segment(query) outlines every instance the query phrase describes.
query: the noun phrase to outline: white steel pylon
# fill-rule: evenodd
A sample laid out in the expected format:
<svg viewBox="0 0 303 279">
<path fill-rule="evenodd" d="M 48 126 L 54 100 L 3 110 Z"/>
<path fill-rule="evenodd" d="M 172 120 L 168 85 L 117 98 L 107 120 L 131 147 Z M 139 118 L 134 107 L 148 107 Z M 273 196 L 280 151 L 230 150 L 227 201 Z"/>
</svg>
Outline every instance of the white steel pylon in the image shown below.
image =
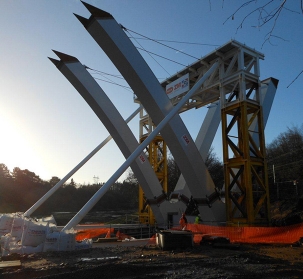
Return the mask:
<svg viewBox="0 0 303 279">
<path fill-rule="evenodd" d="M 93 196 L 81 209 L 68 223 L 62 230 L 65 231 L 75 227 L 100 199 L 106 192 L 110 187 L 123 173 L 135 160 L 143 164 L 147 164 L 147 160 L 142 160 L 143 151 L 146 147 L 164 128 L 178 113 L 180 109 L 184 104 L 199 88 L 209 77 L 211 73 L 217 69 L 219 63 L 215 62 L 211 67 L 187 94 L 183 98 L 165 117 L 145 140 L 144 142 L 139 145 L 121 166 L 97 192 Z"/>
<path fill-rule="evenodd" d="M 173 108 L 186 93 L 174 96 L 173 100 L 169 100 L 145 62 L 111 15 L 90 5 L 83 3 L 93 15 L 88 20 L 82 17 L 76 16 L 107 54 L 131 86 L 155 124 L 160 125 Z M 251 79 L 255 81 L 259 73 L 259 58 L 263 59 L 263 55 L 235 41 L 231 41 L 206 57 L 198 61 L 188 69 L 190 72 L 189 76 L 191 87 L 204 75 L 217 59 L 221 59 L 220 70 L 212 72 L 202 86 L 195 91 L 188 101 L 179 108 L 179 112 L 184 111 L 193 107 L 197 108 L 217 100 L 220 98 L 225 100 L 226 95 L 233 97 L 235 93 L 238 72 L 244 73 L 248 80 L 239 82 L 241 88 L 245 88 L 244 82 L 250 83 Z M 197 154 L 197 149 L 179 115 L 175 115 L 167 125 L 159 130 L 170 148 L 188 184 L 191 193 L 198 205 L 211 206 L 213 202 L 219 198 L 218 193 L 214 192 L 214 186 L 201 157 Z M 216 220 L 222 209 L 218 202 L 211 211 L 206 207 L 201 208 L 202 218 Z M 251 68 L 255 68 L 255 73 L 251 73 Z M 250 90 L 246 95 L 252 95 Z M 259 103 L 259 90 L 257 96 Z"/>
<path fill-rule="evenodd" d="M 112 61 L 131 87 L 150 116 L 156 126 L 172 111 L 174 107 L 156 78 L 138 51 L 126 35 L 120 26 L 110 14 L 88 4 L 83 3 L 92 14 L 89 19 L 76 15 L 82 24 Z M 179 114 L 176 114 L 170 122 L 161 130 L 161 134 L 173 155 L 190 189 L 192 195 L 198 199 L 203 199 L 209 194 L 213 193 L 215 187 L 207 169 L 194 141 L 191 137 Z M 202 218 L 214 220 L 216 219 L 214 211 L 207 207 L 203 207 Z M 212 192 L 208 193 L 205 185 L 210 185 Z M 215 59 L 209 65 L 208 70 L 215 63 Z"/>
<path fill-rule="evenodd" d="M 127 159 L 138 146 L 138 142 L 128 126 L 116 108 L 95 80 L 81 63 L 75 57 L 55 51 L 54 51 L 61 60 L 59 61 L 52 59 L 52 61 L 63 75 L 67 78 L 88 104 L 102 122 L 109 132 L 125 157 Z M 142 187 L 147 198 L 152 199 L 163 195 L 162 188 L 156 175 L 144 154 L 141 155 L 141 160 L 147 161 L 144 164 L 139 160 L 134 161 L 130 166 Z M 153 204 L 151 206 L 159 226 L 165 226 L 165 215 L 161 212 L 164 208 Z"/>
</svg>

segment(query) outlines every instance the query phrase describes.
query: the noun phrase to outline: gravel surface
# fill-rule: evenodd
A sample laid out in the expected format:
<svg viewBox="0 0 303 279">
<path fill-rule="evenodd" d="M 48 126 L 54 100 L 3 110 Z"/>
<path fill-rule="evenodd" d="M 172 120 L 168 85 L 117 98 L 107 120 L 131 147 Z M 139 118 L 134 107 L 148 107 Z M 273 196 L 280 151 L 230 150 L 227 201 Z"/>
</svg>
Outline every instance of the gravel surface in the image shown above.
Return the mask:
<svg viewBox="0 0 303 279">
<path fill-rule="evenodd" d="M 1 261 L 14 260 L 21 260 L 21 266 L 17 268 L 6 268 L 0 269 L 0 278 L 5 279 L 56 278 L 60 279 L 79 278 L 91 279 L 98 278 L 127 278 L 131 279 L 138 278 L 201 278 L 205 279 L 230 278 L 303 278 L 303 247 L 299 245 L 295 246 L 259 245 L 216 245 L 205 244 L 200 246 L 196 246 L 182 250 L 164 251 L 155 246 L 124 247 L 120 246 L 112 247 L 101 247 L 78 251 L 68 252 L 53 252 L 24 255 L 14 254 L 6 257 L 2 257 Z"/>
</svg>

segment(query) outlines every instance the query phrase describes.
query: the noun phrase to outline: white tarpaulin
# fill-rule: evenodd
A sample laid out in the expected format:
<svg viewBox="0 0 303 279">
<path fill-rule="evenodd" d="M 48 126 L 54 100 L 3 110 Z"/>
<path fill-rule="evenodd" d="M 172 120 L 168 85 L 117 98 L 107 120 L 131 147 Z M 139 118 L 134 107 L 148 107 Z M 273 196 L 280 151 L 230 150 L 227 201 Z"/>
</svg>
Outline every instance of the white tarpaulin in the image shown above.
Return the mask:
<svg viewBox="0 0 303 279">
<path fill-rule="evenodd" d="M 13 253 L 26 254 L 51 251 L 69 251 L 92 248 L 92 240 L 85 240 L 81 242 L 76 242 L 75 237 L 76 231 L 72 230 L 62 232 L 58 230 L 54 217 L 52 216 L 39 219 L 28 218 L 23 215 L 23 213 L 10 213 L 8 214 L 0 214 L 0 238 L 1 256 L 6 256 Z"/>
</svg>

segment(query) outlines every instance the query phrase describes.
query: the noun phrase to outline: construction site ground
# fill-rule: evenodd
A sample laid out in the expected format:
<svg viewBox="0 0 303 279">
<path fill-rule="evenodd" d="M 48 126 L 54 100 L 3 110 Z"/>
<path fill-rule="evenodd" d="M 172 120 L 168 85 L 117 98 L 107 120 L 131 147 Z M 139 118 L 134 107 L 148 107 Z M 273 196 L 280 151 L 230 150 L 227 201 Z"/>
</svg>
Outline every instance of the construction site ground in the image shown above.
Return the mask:
<svg viewBox="0 0 303 279">
<path fill-rule="evenodd" d="M 49 252 L 25 255 L 12 254 L 6 257 L 2 257 L 2 261 L 20 262 L 20 266 L 12 267 L 5 267 L 0 270 L 0 279 L 58 278 L 63 279 L 76 278 L 127 278 L 131 279 L 138 278 L 202 278 L 207 279 L 214 278 L 243 278 L 247 279 L 266 278 L 303 278 L 303 247 L 300 243 L 293 245 L 260 245 L 232 244 L 228 245 L 220 244 L 208 244 L 196 245 L 191 248 L 163 251 L 155 245 L 147 245 L 139 242 L 135 244 L 130 242 L 128 247 L 114 243 L 94 244 L 92 249 L 67 252 Z"/>
</svg>

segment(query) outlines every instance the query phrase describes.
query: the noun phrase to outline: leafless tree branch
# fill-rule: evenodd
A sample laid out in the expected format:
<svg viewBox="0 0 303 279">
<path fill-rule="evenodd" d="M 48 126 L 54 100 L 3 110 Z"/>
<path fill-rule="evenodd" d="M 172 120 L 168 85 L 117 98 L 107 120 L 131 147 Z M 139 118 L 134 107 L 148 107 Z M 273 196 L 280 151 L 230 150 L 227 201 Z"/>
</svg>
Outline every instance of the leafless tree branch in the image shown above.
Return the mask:
<svg viewBox="0 0 303 279">
<path fill-rule="evenodd" d="M 284 0 L 284 2 L 282 4 L 274 14 L 274 15 L 269 18 L 263 25 L 269 21 L 270 20 L 274 19 L 274 22 L 271 29 L 267 34 L 261 48 L 263 48 L 263 47 L 266 42 L 267 42 L 271 43 L 270 42 L 271 37 L 274 37 L 273 32 L 276 26 L 276 24 L 282 10 L 284 3 L 285 5 L 286 0 Z M 278 39 L 278 36 L 274 36 L 277 37 Z"/>
<path fill-rule="evenodd" d="M 259 22 L 258 26 L 254 26 L 260 28 L 273 18 L 274 16 L 271 11 L 269 14 L 265 9 L 267 6 L 271 4 L 274 0 L 270 0 L 270 1 L 266 3 L 266 4 L 262 6 L 257 8 L 251 12 L 245 17 L 243 19 L 240 25 L 238 26 L 242 26 L 241 27 L 241 29 L 243 25 L 245 20 L 251 15 L 256 12 L 259 12 L 258 22 Z M 263 13 L 267 14 L 265 15 L 267 16 L 263 17 Z M 240 28 L 240 27 L 238 27 L 237 31 Z M 287 0 L 283 0 L 285 1 Z"/>
<path fill-rule="evenodd" d="M 280 1 L 272 0 L 268 0 L 265 4 L 256 8 L 252 10 L 244 16 L 242 16 L 242 19 L 236 30 L 236 34 L 240 28 L 242 28 L 247 19 L 253 15 L 253 14 L 258 13 L 259 15 L 257 19 L 258 23 L 257 25 L 251 27 L 259 28 L 263 27 L 271 22 L 272 24 L 270 29 L 268 33 L 266 34 L 263 42 L 261 47 L 262 49 L 266 42 L 270 44 L 270 45 L 274 45 L 271 40 L 273 38 L 279 39 L 284 41 L 288 41 L 283 38 L 274 34 L 275 29 L 278 21 L 283 10 L 294 13 L 299 14 L 303 14 L 303 0 L 300 0 L 300 7 L 301 11 L 299 12 L 285 7 L 287 0 Z M 234 20 L 236 14 L 237 14 L 245 7 L 253 3 L 257 3 L 257 0 L 249 0 L 251 1 L 246 1 L 237 8 L 234 13 L 225 20 L 223 24 L 225 24 L 229 20 Z M 298 77 L 303 73 L 303 69 L 299 74 L 287 87 L 287 88 L 298 79 Z"/>
<path fill-rule="evenodd" d="M 297 80 L 299 76 L 303 73 L 303 69 L 297 76 L 287 87 L 288 89 L 295 81 L 296 80 Z"/>
<path fill-rule="evenodd" d="M 256 0 L 250 0 L 252 1 L 248 1 L 243 4 L 230 16 L 222 23 L 224 24 L 230 19 L 232 19 L 233 20 L 236 13 L 242 9 L 244 7 L 255 1 Z"/>
<path fill-rule="evenodd" d="M 243 18 L 241 22 L 237 28 L 237 31 L 242 28 L 246 20 L 253 14 L 257 12 L 259 13 L 258 21 L 258 25 L 253 27 L 261 28 L 269 22 L 273 20 L 274 20 L 274 22 L 271 31 L 267 34 L 265 42 L 263 44 L 269 40 L 275 28 L 278 17 L 279 18 L 281 11 L 282 11 L 287 0 L 285 0 L 279 5 L 275 7 L 269 13 L 266 9 L 269 5 L 273 3 L 275 0 L 270 0 L 267 2 L 262 6 L 258 7 L 250 12 L 245 16 Z M 225 24 L 229 19 L 233 20 L 236 14 L 243 8 L 256 1 L 252 0 L 251 1 L 247 1 L 240 6 L 231 16 L 227 18 L 223 24 Z"/>
</svg>

